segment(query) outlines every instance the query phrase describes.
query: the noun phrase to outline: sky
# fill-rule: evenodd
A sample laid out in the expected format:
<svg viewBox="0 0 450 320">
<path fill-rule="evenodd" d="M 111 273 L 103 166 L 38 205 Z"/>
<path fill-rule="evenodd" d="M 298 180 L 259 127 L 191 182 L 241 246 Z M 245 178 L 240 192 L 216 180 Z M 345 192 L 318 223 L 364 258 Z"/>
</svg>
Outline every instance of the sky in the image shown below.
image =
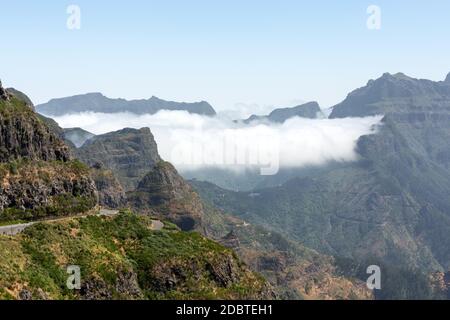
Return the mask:
<svg viewBox="0 0 450 320">
<path fill-rule="evenodd" d="M 349 92 L 386 72 L 403 72 L 413 77 L 442 80 L 450 70 L 450 0 L 418 1 L 355 0 L 339 1 L 268 1 L 240 0 L 214 1 L 210 0 L 118 1 L 95 0 L 50 1 L 0 0 L 0 78 L 6 87 L 14 87 L 28 94 L 36 104 L 55 98 L 90 92 L 100 92 L 112 98 L 148 98 L 154 95 L 163 99 L 188 102 L 206 100 L 218 110 L 252 106 L 257 108 L 294 105 L 301 101 L 318 101 L 322 107 L 329 107 L 343 100 Z M 67 27 L 68 5 L 77 5 L 81 12 L 80 29 L 71 30 Z M 380 30 L 372 30 L 366 25 L 370 15 L 366 12 L 370 5 L 377 5 L 381 11 Z"/>
</svg>

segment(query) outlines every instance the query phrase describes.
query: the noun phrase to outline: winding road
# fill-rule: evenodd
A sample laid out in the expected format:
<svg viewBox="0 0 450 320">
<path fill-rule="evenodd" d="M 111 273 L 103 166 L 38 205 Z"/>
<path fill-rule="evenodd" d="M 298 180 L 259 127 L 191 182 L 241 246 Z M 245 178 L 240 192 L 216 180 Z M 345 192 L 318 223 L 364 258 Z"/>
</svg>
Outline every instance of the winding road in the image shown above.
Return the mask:
<svg viewBox="0 0 450 320">
<path fill-rule="evenodd" d="M 37 221 L 28 223 L 0 226 L 0 235 L 13 236 L 23 232 L 26 228 L 38 223 L 43 222 L 55 222 L 71 218 L 81 218 L 89 216 L 85 215 L 86 216 L 65 217 L 58 219 L 41 221 Z M 120 212 L 117 210 L 111 210 L 101 208 L 96 216 L 104 216 L 111 217 L 116 215 Z M 151 230 L 158 231 L 163 229 L 164 225 L 161 221 L 157 220 L 152 220 L 152 225 Z"/>
</svg>

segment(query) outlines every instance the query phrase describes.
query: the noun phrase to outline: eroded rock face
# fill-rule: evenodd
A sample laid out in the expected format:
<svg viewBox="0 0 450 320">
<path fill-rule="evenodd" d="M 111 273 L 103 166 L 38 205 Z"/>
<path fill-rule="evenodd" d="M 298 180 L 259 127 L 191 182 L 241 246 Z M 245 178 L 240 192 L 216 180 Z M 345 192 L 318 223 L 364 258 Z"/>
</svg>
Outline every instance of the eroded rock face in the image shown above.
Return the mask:
<svg viewBox="0 0 450 320">
<path fill-rule="evenodd" d="M 57 136 L 53 134 L 45 124 L 37 118 L 36 114 L 23 102 L 17 100 L 9 102 L 4 102 L 4 105 L 0 107 L 0 162 L 6 162 L 18 159 L 38 160 L 49 161 L 66 161 L 70 160 L 70 150 Z"/>
<path fill-rule="evenodd" d="M 42 218 L 47 216 L 66 215 L 82 212 L 95 206 L 97 202 L 97 193 L 95 185 L 89 175 L 88 168 L 79 162 L 72 160 L 70 149 L 46 124 L 33 110 L 31 101 L 21 92 L 11 89 L 5 90 L 2 87 L 0 105 L 0 219 L 5 220 Z"/>
<path fill-rule="evenodd" d="M 201 281 L 205 276 L 216 286 L 220 288 L 229 288 L 238 283 L 250 274 L 248 269 L 239 262 L 231 253 L 227 253 L 205 262 L 193 260 L 188 263 L 182 263 L 176 259 L 154 266 L 149 272 L 151 275 L 148 282 L 144 284 L 144 286 L 161 293 L 165 293 L 176 289 L 186 287 L 190 281 Z M 252 293 L 254 295 L 246 298 L 248 299 L 274 299 L 276 296 L 271 286 L 267 284 L 260 288 L 259 292 Z"/>
<path fill-rule="evenodd" d="M 91 177 L 94 181 L 99 194 L 99 203 L 101 206 L 113 209 L 118 209 L 123 207 L 127 205 L 126 195 L 123 188 L 111 170 L 108 170 L 101 166 L 101 164 L 97 164 L 90 169 L 90 173 Z"/>
<path fill-rule="evenodd" d="M 102 279 L 96 278 L 92 278 L 83 282 L 81 287 L 80 294 L 81 299 L 86 300 L 112 300 L 112 293 L 105 281 Z"/>
<path fill-rule="evenodd" d="M 240 242 L 239 238 L 235 232 L 233 231 L 235 230 L 231 230 L 227 235 L 219 240 L 220 243 L 226 247 L 232 249 L 236 250 L 240 248 Z"/>
<path fill-rule="evenodd" d="M 136 273 L 132 271 L 118 271 L 117 278 L 115 281 L 115 285 L 106 283 L 102 278 L 93 277 L 83 282 L 79 294 L 80 298 L 84 300 L 110 300 L 115 298 L 128 299 L 141 299 L 143 295 L 139 286 Z M 112 293 L 117 293 L 120 297 L 115 297 Z"/>
<path fill-rule="evenodd" d="M 229 256 L 222 256 L 219 260 L 213 263 L 211 262 L 207 264 L 207 269 L 210 273 L 210 277 L 219 285 L 223 287 L 228 287 L 239 280 L 238 267 L 235 260 L 234 260 Z"/>
<path fill-rule="evenodd" d="M 28 163 L 20 163 L 18 167 L 4 166 L 0 173 L 0 219 L 7 220 L 21 219 L 21 215 L 25 218 L 29 219 L 43 217 L 47 215 L 66 215 L 83 212 L 90 209 L 96 205 L 98 199 L 96 187 L 89 175 L 87 170 L 84 171 L 77 167 L 79 163 L 62 163 L 30 162 Z M 9 211 L 1 212 L 8 209 Z"/>
<path fill-rule="evenodd" d="M 161 161 L 153 167 L 149 173 L 141 180 L 137 187 L 136 191 L 127 193 L 127 195 L 130 205 L 134 207 L 139 211 L 146 212 L 159 216 L 164 219 L 168 219 L 176 224 L 184 231 L 197 230 L 201 230 L 202 226 L 203 208 L 201 200 L 194 190 L 184 180 L 170 163 Z"/>
<path fill-rule="evenodd" d="M 76 152 L 77 157 L 90 166 L 99 164 L 108 169 L 112 170 L 126 191 L 131 191 L 135 189 L 139 182 L 154 165 L 161 160 L 159 156 L 156 143 L 152 134 L 149 128 L 143 128 L 139 130 L 126 128 L 122 130 L 97 136 L 90 139 L 80 148 Z"/>
</svg>

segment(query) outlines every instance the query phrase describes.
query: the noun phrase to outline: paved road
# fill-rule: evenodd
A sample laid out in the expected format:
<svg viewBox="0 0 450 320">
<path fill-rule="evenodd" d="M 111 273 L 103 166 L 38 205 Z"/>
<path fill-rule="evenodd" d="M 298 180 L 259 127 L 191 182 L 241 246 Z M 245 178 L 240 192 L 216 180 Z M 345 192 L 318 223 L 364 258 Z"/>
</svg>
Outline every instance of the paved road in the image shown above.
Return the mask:
<svg viewBox="0 0 450 320">
<path fill-rule="evenodd" d="M 53 220 L 41 221 L 37 221 L 28 223 L 11 225 L 5 226 L 0 226 L 0 235 L 4 235 L 13 236 L 18 234 L 24 231 L 28 227 L 40 222 L 53 222 L 62 220 L 70 218 L 78 218 L 87 217 L 86 215 L 84 216 L 66 217 L 58 219 Z M 111 217 L 116 215 L 120 212 L 118 210 L 100 209 L 98 216 L 106 216 Z M 163 229 L 164 225 L 161 221 L 157 220 L 152 220 L 152 230 L 158 231 Z"/>
<path fill-rule="evenodd" d="M 19 233 L 20 233 L 28 227 L 36 223 L 37 222 L 30 222 L 32 223 L 20 224 L 4 226 L 0 226 L 0 235 L 7 235 L 11 236 L 16 235 Z"/>
</svg>

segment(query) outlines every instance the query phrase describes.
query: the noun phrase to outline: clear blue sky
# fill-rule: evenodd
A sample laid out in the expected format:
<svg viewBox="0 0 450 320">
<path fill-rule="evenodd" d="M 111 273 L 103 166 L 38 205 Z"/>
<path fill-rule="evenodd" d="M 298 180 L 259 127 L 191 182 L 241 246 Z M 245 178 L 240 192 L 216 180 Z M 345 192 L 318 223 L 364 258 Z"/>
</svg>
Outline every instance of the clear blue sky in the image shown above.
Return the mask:
<svg viewBox="0 0 450 320">
<path fill-rule="evenodd" d="M 299 1 L 228 0 L 180 1 L 108 1 L 96 0 L 50 1 L 0 0 L 0 77 L 6 86 L 13 86 L 29 94 L 36 103 L 45 102 L 51 98 L 95 91 L 99 91 L 111 97 L 146 98 L 155 95 L 165 99 L 190 101 L 207 100 L 220 110 L 238 103 L 281 104 L 296 100 L 318 100 L 324 107 L 333 105 L 343 99 L 349 91 L 386 72 L 401 71 L 415 77 L 442 80 L 450 70 L 450 0 L 420 1 L 393 0 Z M 76 3 L 81 9 L 81 30 L 71 31 L 66 28 L 66 7 Z M 367 30 L 367 7 L 372 4 L 380 6 L 382 12 L 381 31 Z"/>
</svg>

